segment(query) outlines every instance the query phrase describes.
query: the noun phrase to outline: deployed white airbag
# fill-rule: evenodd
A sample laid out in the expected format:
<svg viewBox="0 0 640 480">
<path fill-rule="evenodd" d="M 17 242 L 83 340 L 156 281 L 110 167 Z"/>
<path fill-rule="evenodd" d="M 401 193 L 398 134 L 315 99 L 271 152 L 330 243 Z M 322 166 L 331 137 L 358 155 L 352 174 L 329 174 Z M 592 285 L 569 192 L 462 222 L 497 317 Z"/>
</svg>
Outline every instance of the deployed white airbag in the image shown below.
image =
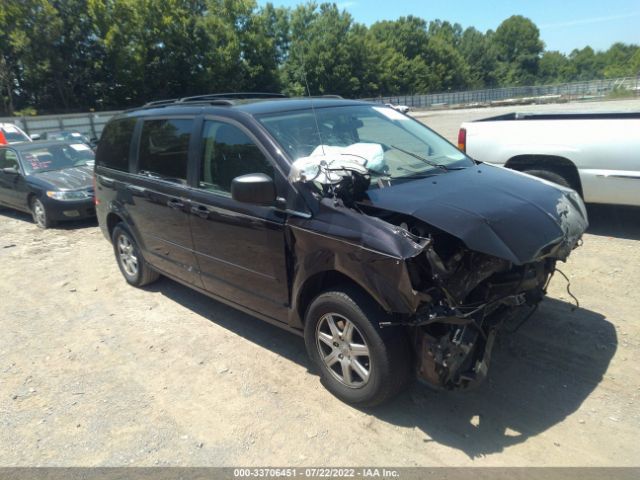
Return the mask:
<svg viewBox="0 0 640 480">
<path fill-rule="evenodd" d="M 314 149 L 310 156 L 297 159 L 292 165 L 289 178 L 293 182 L 307 182 L 314 181 L 323 184 L 334 184 L 339 182 L 346 171 L 354 171 L 363 175 L 367 174 L 369 169 L 380 170 L 384 164 L 384 153 L 381 145 L 370 143 L 356 143 L 347 147 L 324 145 L 320 145 Z"/>
</svg>

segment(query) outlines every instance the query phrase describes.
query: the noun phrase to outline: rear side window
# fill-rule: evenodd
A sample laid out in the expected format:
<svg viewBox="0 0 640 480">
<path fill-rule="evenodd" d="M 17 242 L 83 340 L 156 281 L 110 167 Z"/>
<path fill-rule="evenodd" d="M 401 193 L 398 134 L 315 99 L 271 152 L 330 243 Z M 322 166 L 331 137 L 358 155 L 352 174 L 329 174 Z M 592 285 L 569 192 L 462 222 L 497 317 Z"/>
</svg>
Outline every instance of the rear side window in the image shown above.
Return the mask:
<svg viewBox="0 0 640 480">
<path fill-rule="evenodd" d="M 96 165 L 122 171 L 129 171 L 129 157 L 130 145 L 136 121 L 134 118 L 129 118 L 110 122 L 104 129 L 96 154 Z"/>
<path fill-rule="evenodd" d="M 144 120 L 140 141 L 138 168 L 139 173 L 155 176 L 165 180 L 186 183 L 187 175 L 189 142 L 194 119 L 163 119 L 161 120 Z"/>
<path fill-rule="evenodd" d="M 0 151 L 0 168 L 18 168 L 18 160 L 16 152 L 12 150 L 4 149 Z"/>
</svg>

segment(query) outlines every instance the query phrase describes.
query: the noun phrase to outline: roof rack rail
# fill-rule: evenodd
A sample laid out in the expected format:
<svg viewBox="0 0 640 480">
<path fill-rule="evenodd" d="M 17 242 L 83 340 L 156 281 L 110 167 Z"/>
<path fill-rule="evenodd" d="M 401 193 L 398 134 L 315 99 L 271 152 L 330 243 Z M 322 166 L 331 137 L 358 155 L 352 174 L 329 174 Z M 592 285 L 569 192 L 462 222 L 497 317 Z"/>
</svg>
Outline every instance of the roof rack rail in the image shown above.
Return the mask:
<svg viewBox="0 0 640 480">
<path fill-rule="evenodd" d="M 174 98 L 176 99 L 169 99 L 159 100 L 148 102 L 142 106 L 144 107 L 161 106 L 171 104 L 176 102 L 180 99 Z"/>
<path fill-rule="evenodd" d="M 279 93 L 255 92 L 238 92 L 234 93 L 223 93 L 207 94 L 188 97 L 185 97 L 179 100 L 180 103 L 197 102 L 220 99 L 231 100 L 235 99 L 240 100 L 244 99 L 277 98 L 286 98 L 286 95 Z"/>
<path fill-rule="evenodd" d="M 332 94 L 325 94 L 323 95 L 322 95 L 318 98 L 331 98 L 338 99 L 342 99 L 344 98 L 340 95 Z"/>
<path fill-rule="evenodd" d="M 206 104 L 204 105 L 225 106 L 233 106 L 234 102 L 230 100 L 226 99 L 213 99 L 209 100 L 198 100 L 180 101 L 175 103 L 180 104 L 188 104 L 199 105 Z"/>
<path fill-rule="evenodd" d="M 233 100 L 254 99 L 283 98 L 287 98 L 286 95 L 279 93 L 253 92 L 242 92 L 238 93 L 224 93 L 206 94 L 194 96 L 153 101 L 145 103 L 141 108 L 150 108 L 161 107 L 179 104 L 204 104 L 226 106 L 233 106 Z"/>
</svg>

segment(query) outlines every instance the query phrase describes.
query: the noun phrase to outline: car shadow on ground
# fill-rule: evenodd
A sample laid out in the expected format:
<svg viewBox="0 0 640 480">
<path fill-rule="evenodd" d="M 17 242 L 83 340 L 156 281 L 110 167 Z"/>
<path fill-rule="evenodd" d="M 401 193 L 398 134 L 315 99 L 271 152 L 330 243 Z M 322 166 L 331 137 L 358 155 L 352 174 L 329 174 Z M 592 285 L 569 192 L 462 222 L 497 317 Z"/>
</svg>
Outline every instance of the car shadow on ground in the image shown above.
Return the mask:
<svg viewBox="0 0 640 480">
<path fill-rule="evenodd" d="M 436 442 L 462 451 L 472 458 L 495 453 L 545 431 L 575 412 L 600 382 L 617 348 L 617 339 L 614 326 L 598 313 L 581 308 L 572 311 L 572 305 L 553 299 L 546 299 L 532 318 L 515 333 L 502 332 L 494 349 L 489 377 L 478 389 L 465 392 L 438 392 L 416 383 L 387 405 L 365 411 L 387 423 L 409 428 L 416 428 L 425 433 L 424 448 L 429 448 L 428 442 Z M 159 292 L 187 308 L 234 333 L 310 369 L 302 339 L 296 336 L 209 298 L 177 283 L 164 279 L 146 288 Z"/>
<path fill-rule="evenodd" d="M 414 385 L 391 405 L 381 407 L 374 413 L 379 418 L 396 425 L 418 428 L 426 434 L 425 449 L 429 442 L 436 442 L 461 450 L 472 458 L 500 452 L 512 445 L 518 444 L 547 430 L 577 411 L 602 379 L 617 348 L 617 338 L 614 326 L 598 313 L 581 308 L 574 311 L 569 303 L 547 298 L 530 320 L 516 333 L 503 332 L 494 348 L 489 378 L 475 390 L 464 392 L 444 392 L 428 391 L 418 385 Z"/>
<path fill-rule="evenodd" d="M 307 359 L 304 343 L 302 338 L 290 332 L 277 327 L 226 305 L 181 284 L 165 277 L 161 277 L 159 281 L 145 287 L 144 290 L 158 292 L 186 308 L 216 324 L 256 344 L 308 368 L 310 364 Z"/>
<path fill-rule="evenodd" d="M 79 228 L 96 227 L 98 224 L 97 219 L 95 217 L 78 220 L 71 220 L 57 223 L 49 229 L 56 230 L 71 230 Z M 0 207 L 0 218 L 5 217 L 21 221 L 32 224 L 34 227 L 36 226 L 30 214 L 8 208 Z"/>
<path fill-rule="evenodd" d="M 587 232 L 596 235 L 636 240 L 640 240 L 640 207 L 609 205 L 589 204 L 587 207 L 590 226 Z"/>
</svg>

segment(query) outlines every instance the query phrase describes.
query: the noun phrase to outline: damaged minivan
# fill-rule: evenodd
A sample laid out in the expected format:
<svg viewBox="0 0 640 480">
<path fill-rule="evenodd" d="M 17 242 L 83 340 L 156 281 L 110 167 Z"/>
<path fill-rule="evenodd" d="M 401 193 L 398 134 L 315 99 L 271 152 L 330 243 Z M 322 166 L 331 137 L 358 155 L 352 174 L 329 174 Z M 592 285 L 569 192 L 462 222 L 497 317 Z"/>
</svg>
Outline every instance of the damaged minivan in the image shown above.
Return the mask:
<svg viewBox="0 0 640 480">
<path fill-rule="evenodd" d="M 436 388 L 451 390 L 472 388 L 486 378 L 495 337 L 505 324 L 525 320 L 541 301 L 558 262 L 566 260 L 588 226 L 585 208 L 578 194 L 572 190 L 515 171 L 476 162 L 421 123 L 387 106 L 335 98 L 290 99 L 260 95 L 218 94 L 156 102 L 118 115 L 107 124 L 98 147 L 95 167 L 97 216 L 104 235 L 112 242 L 117 263 L 127 283 L 143 287 L 162 274 L 243 311 L 305 337 L 306 349 L 325 386 L 342 401 L 372 407 L 390 398 L 414 377 Z"/>
</svg>

